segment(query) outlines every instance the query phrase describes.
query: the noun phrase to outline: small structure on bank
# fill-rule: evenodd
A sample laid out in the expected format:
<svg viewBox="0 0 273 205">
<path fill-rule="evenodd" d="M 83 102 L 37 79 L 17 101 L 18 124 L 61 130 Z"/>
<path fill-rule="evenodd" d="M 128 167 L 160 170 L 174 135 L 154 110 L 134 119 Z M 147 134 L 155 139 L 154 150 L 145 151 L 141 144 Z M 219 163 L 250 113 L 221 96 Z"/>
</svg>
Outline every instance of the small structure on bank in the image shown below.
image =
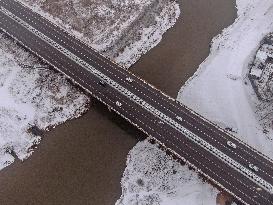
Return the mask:
<svg viewBox="0 0 273 205">
<path fill-rule="evenodd" d="M 259 100 L 256 104 L 256 109 L 257 107 L 256 113 L 259 119 L 261 124 L 264 128 L 264 133 L 268 133 L 268 129 L 271 127 L 272 130 L 273 126 L 273 33 L 270 33 L 264 37 L 254 59 L 253 63 L 250 66 L 248 76 L 253 88 Z"/>
<path fill-rule="evenodd" d="M 249 78 L 255 91 L 257 95 L 260 99 L 261 100 L 269 102 L 269 101 L 273 101 L 273 33 L 270 33 L 264 38 L 260 47 L 258 51 L 257 52 L 255 60 L 250 69 L 249 76 Z"/>
</svg>

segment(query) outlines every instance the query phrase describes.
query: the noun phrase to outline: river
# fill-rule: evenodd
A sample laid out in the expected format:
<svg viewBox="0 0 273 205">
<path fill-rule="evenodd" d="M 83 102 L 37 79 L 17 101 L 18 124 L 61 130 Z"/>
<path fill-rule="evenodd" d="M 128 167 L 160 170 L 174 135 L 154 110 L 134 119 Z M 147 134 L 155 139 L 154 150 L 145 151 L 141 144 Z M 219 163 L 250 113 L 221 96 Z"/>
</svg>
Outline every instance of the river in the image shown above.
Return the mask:
<svg viewBox="0 0 273 205">
<path fill-rule="evenodd" d="M 109 205 L 114 204 L 121 194 L 120 179 L 125 168 L 126 158 L 129 151 L 137 142 L 145 137 L 142 133 L 137 130 L 115 114 L 110 112 L 99 102 L 93 101 L 90 111 L 80 118 L 66 123 L 57 127 L 46 134 L 35 152 L 29 159 L 22 163 L 18 161 L 12 165 L 0 172 L 0 204 L 7 205 L 92 205 Z M 181 6 L 181 15 L 175 26 L 165 34 L 161 43 L 146 54 L 130 70 L 174 98 L 175 98 L 180 88 L 193 73 L 197 70 L 198 66 L 209 54 L 209 43 L 214 36 L 220 33 L 222 29 L 233 23 L 236 16 L 235 2 L 224 0 L 177 0 Z"/>
</svg>

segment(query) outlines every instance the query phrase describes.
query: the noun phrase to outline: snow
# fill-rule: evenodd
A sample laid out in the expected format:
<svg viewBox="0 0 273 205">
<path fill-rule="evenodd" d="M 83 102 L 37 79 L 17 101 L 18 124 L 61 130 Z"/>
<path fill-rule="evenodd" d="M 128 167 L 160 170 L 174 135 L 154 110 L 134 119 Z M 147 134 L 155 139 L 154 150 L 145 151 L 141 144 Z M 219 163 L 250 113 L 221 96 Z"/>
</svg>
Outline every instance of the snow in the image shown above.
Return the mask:
<svg viewBox="0 0 273 205">
<path fill-rule="evenodd" d="M 262 70 L 258 68 L 253 68 L 255 69 L 252 69 L 250 74 L 258 78 L 260 78 L 262 74 Z"/>
<path fill-rule="evenodd" d="M 198 70 L 195 74 L 180 90 L 177 99 L 189 107 L 223 128 L 229 128 L 233 130 L 233 134 L 237 136 L 266 155 L 273 157 L 272 143 L 272 127 L 267 129 L 267 133 L 259 121 L 259 116 L 256 115 L 258 100 L 247 77 L 249 66 L 252 63 L 261 41 L 267 34 L 273 30 L 273 2 L 268 0 L 253 0 L 249 1 L 243 0 L 237 0 L 238 16 L 234 24 L 223 31 L 223 33 L 213 39 L 213 43 L 209 57 L 200 65 Z M 235 79 L 228 78 L 231 74 Z M 260 53 L 259 58 L 264 58 Z"/>
<path fill-rule="evenodd" d="M 273 68 L 272 64 L 273 48 L 272 43 L 273 45 L 272 38 L 273 38 L 272 33 L 267 34 L 262 41 L 261 45 L 257 52 L 256 56 L 253 62 L 250 67 L 249 78 L 250 81 L 253 88 L 261 103 L 265 104 L 273 101 L 273 85 L 272 87 L 273 81 Z M 271 125 L 272 121 L 273 116 L 269 114 L 269 115 L 266 117 Z M 273 106 L 269 106 L 267 109 L 268 113 L 270 113 L 273 108 Z M 262 126 L 266 127 L 266 123 Z M 270 127 L 270 125 L 267 126 Z"/>
<path fill-rule="evenodd" d="M 116 203 L 116 205 L 131 205 L 135 204 L 142 205 L 179 205 L 183 204 L 188 205 L 200 205 L 207 204 L 205 205 L 215 204 L 215 199 L 218 191 L 207 183 L 201 180 L 195 172 L 189 170 L 187 166 L 182 166 L 177 162 L 175 161 L 163 151 L 146 140 L 138 143 L 130 152 L 127 159 L 127 166 L 124 172 L 124 175 L 121 182 L 122 186 L 122 196 Z"/>
<path fill-rule="evenodd" d="M 0 123 L 0 169 L 8 165 L 14 161 L 14 157 L 23 160 L 30 156 L 33 151 L 33 147 L 40 142 L 42 136 L 37 136 L 31 133 L 31 129 L 46 130 L 68 120 L 79 116 L 86 111 L 89 98 L 75 88 L 61 75 L 45 68 L 39 68 L 44 66 L 34 57 L 11 41 L 6 39 L 1 34 L 0 39 Z M 150 1 L 130 0 L 125 1 L 113 0 L 90 4 L 84 0 L 62 1 L 48 4 L 44 1 L 21 0 L 21 2 L 26 3 L 33 9 L 74 35 L 81 39 L 110 58 L 117 60 L 123 66 L 128 67 L 141 57 L 141 55 L 159 43 L 164 32 L 174 24 L 180 13 L 178 5 L 173 1 Z M 124 39 L 124 34 L 128 34 L 129 32 L 133 33 Z M 135 38 L 136 36 L 134 32 L 138 32 L 139 38 Z M 63 12 L 58 13 L 62 7 Z M 153 15 L 145 15 L 151 12 Z M 20 64 L 29 65 L 25 67 Z M 134 28 L 136 24 L 140 25 Z M 89 25 L 90 22 L 95 24 Z M 88 19 L 93 21 L 86 21 Z"/>
<path fill-rule="evenodd" d="M 1 34 L 0 37 L 0 170 L 13 162 L 16 158 L 23 160 L 29 157 L 33 152 L 36 145 L 40 143 L 41 137 L 37 132 L 32 132 L 33 129 L 42 131 L 73 118 L 78 117 L 87 110 L 86 106 L 89 102 L 89 98 L 75 88 L 61 75 L 45 68 L 36 58 L 17 45 L 12 41 Z M 28 67 L 21 66 L 24 64 L 28 65 Z"/>
<path fill-rule="evenodd" d="M 151 26 L 147 28 L 143 28 L 142 32 L 141 33 L 140 41 L 137 41 L 126 47 L 123 52 L 118 55 L 114 60 L 119 63 L 125 65 L 123 66 L 128 67 L 134 63 L 144 54 L 153 47 L 157 45 L 162 39 L 162 34 L 168 30 L 170 26 L 174 25 L 176 21 L 180 14 L 179 5 L 175 3 L 170 1 L 168 6 L 164 7 L 159 16 L 156 17 L 156 24 Z M 174 14 L 174 18 L 170 18 L 170 13 Z"/>
<path fill-rule="evenodd" d="M 180 90 L 177 99 L 213 122 L 224 128 L 228 128 L 236 135 L 268 156 L 273 157 L 272 142 L 272 129 L 265 133 L 257 115 L 257 104 L 258 100 L 247 78 L 248 66 L 253 60 L 262 38 L 273 29 L 273 2 L 269 0 L 237 0 L 238 17 L 234 24 L 224 30 L 222 34 L 214 38 L 210 55 L 200 66 L 197 72 Z M 84 0 L 69 0 L 71 7 L 64 7 L 61 1 L 56 4 L 56 9 L 46 6 L 46 1 L 22 0 L 24 2 L 32 5 L 35 10 L 63 27 L 111 59 L 116 61 L 127 68 L 136 61 L 140 56 L 159 43 L 164 32 L 173 26 L 180 13 L 178 5 L 171 1 L 160 1 L 161 4 L 155 4 L 156 1 L 127 0 L 125 1 L 111 0 L 112 7 L 103 1 L 91 8 L 83 9 Z M 28 132 L 29 126 L 34 125 L 42 129 L 61 123 L 70 118 L 78 116 L 86 109 L 85 105 L 88 101 L 87 97 L 77 91 L 65 81 L 63 77 L 46 69 L 39 70 L 25 69 L 19 66 L 18 61 L 14 59 L 14 52 L 3 51 L 1 44 L 0 76 L 0 169 L 14 161 L 14 151 L 20 159 L 24 159 L 32 153 L 32 146 L 39 142 L 41 138 Z M 218 191 L 200 179 L 196 173 L 174 161 L 156 146 L 150 144 L 147 140 L 138 144 L 128 153 L 127 166 L 121 182 L 122 188 L 122 195 L 115 205 L 145 204 L 154 205 L 168 205 L 185 204 L 189 205 L 214 204 Z M 8 47 L 15 47 L 14 51 L 19 55 L 20 62 L 29 62 L 34 65 L 39 64 L 25 52 L 14 45 Z M 94 11 L 99 23 L 104 27 L 91 25 L 93 29 L 82 29 L 88 24 L 82 20 L 93 18 L 91 10 Z M 118 6 L 124 8 L 122 18 L 116 14 Z M 152 24 L 148 15 L 155 8 L 157 12 L 153 12 Z M 57 13 L 59 6 L 67 10 Z M 71 10 L 75 11 L 79 18 L 71 15 Z M 116 18 L 120 20 L 110 25 L 111 20 Z M 264 53 L 259 53 L 258 58 L 265 58 Z M 57 87 L 47 83 L 52 80 Z M 74 100 L 66 100 L 66 96 L 70 96 Z M 134 5 L 135 10 L 130 10 L 130 5 Z M 124 38 L 124 34 L 128 34 L 128 38 Z"/>
<path fill-rule="evenodd" d="M 269 0 L 237 0 L 238 17 L 234 23 L 213 39 L 210 55 L 207 58 L 199 67 L 198 71 L 187 82 L 179 91 L 177 99 L 206 118 L 223 128 L 226 128 L 235 135 L 269 156 L 273 158 L 272 139 L 272 126 L 266 133 L 259 119 L 262 111 L 258 112 L 260 106 L 266 106 L 259 102 L 247 77 L 249 66 L 253 61 L 261 41 L 266 34 L 273 31 L 273 2 Z M 166 156 L 166 154 L 147 142 L 139 142 L 128 155 L 127 164 L 121 183 L 122 187 L 122 197 L 117 201 L 116 205 L 150 204 L 163 205 L 184 204 L 191 205 L 204 204 L 208 205 L 212 204 L 216 204 L 216 196 L 218 191 L 214 189 L 208 184 L 203 184 L 193 171 L 188 170 L 186 167 L 178 164 Z M 258 58 L 266 58 L 260 52 Z M 177 170 L 176 174 L 172 174 L 172 170 Z M 137 183 L 140 181 L 144 183 Z"/>
<path fill-rule="evenodd" d="M 34 149 L 41 139 L 41 133 L 46 130 L 70 119 L 81 116 L 86 110 L 90 99 L 74 87 L 61 75 L 55 72 L 51 69 L 47 69 L 47 65 L 40 61 L 17 45 L 12 41 L 0 34 L 0 170 L 13 162 L 17 158 L 23 160 L 29 157 L 33 153 Z M 135 62 L 145 53 L 160 42 L 164 33 L 173 26 L 180 13 L 179 5 L 174 1 L 164 0 L 159 1 L 155 0 L 128 0 L 124 1 L 117 0 L 93 2 L 93 6 L 82 0 L 56 1 L 47 5 L 47 1 L 21 0 L 21 2 L 28 5 L 34 10 L 63 28 L 70 33 L 76 36 L 89 45 L 98 50 L 104 55 L 127 68 Z"/>
<path fill-rule="evenodd" d="M 144 54 L 160 42 L 164 33 L 174 25 L 180 14 L 180 9 L 178 4 L 173 0 L 148 0 L 144 1 L 140 0 L 110 0 L 97 1 L 75 0 L 64 1 L 58 0 L 53 1 L 35 0 L 19 0 L 23 3 L 30 6 L 34 10 L 74 35 L 105 56 L 119 64 L 125 68 L 129 68 L 134 63 Z"/>
</svg>

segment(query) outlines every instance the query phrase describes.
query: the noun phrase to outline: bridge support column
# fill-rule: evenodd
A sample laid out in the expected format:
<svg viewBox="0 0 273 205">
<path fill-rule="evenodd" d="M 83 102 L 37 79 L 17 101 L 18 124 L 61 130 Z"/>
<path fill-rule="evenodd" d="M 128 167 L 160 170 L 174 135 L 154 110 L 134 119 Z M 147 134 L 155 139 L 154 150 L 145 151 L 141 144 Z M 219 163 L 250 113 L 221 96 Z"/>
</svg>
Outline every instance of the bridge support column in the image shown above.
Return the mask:
<svg viewBox="0 0 273 205">
<path fill-rule="evenodd" d="M 110 106 L 109 106 L 107 106 L 110 113 L 112 110 Z"/>
</svg>

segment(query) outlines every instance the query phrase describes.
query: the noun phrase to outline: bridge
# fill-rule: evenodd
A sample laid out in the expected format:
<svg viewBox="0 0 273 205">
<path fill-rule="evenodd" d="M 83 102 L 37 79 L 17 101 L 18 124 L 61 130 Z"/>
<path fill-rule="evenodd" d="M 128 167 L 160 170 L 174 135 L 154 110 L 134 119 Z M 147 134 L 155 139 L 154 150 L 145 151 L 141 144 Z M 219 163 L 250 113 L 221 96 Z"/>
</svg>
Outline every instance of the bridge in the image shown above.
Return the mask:
<svg viewBox="0 0 273 205">
<path fill-rule="evenodd" d="M 89 93 L 153 139 L 198 172 L 204 177 L 216 184 L 219 188 L 228 192 L 243 204 L 254 205 L 273 205 L 273 161 L 237 138 L 231 135 L 180 103 L 155 88 L 138 77 L 102 56 L 90 47 L 51 22 L 15 0 L 0 0 L 0 30 L 15 40 L 31 52 L 39 57 Z"/>
</svg>

